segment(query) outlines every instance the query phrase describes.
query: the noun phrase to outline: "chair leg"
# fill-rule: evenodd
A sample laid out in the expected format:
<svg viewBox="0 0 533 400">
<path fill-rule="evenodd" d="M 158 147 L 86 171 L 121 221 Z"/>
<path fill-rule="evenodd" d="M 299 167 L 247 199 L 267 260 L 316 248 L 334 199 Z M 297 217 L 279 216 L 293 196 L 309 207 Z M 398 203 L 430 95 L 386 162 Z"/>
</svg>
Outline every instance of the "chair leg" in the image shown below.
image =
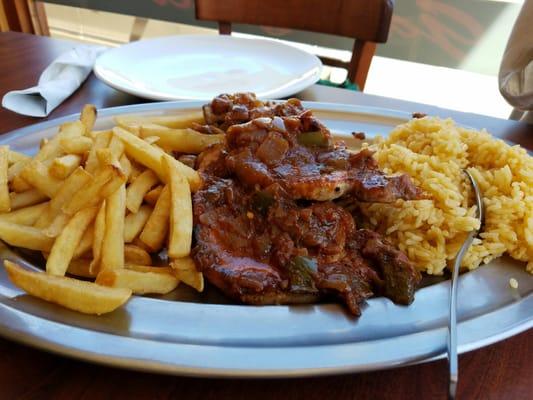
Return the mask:
<svg viewBox="0 0 533 400">
<path fill-rule="evenodd" d="M 219 34 L 224 35 L 231 35 L 232 31 L 232 27 L 231 23 L 227 22 L 223 22 L 221 20 L 218 24 L 219 28 Z"/>
<path fill-rule="evenodd" d="M 50 33 L 43 1 L 27 0 L 27 2 L 34 30 L 36 34 L 44 36 L 50 36 Z"/>
<path fill-rule="evenodd" d="M 28 6 L 25 0 L 0 0 L 0 27 L 2 31 L 12 31 L 30 33 L 34 33 Z"/>
<path fill-rule="evenodd" d="M 27 0 L 14 0 L 14 4 L 22 32 L 31 34 L 35 33 L 29 8 Z"/>
<path fill-rule="evenodd" d="M 376 49 L 376 43 L 372 42 L 356 40 L 353 47 L 352 56 L 349 66 L 348 73 L 349 80 L 356 83 L 362 92 L 364 89 L 369 68 Z"/>
<path fill-rule="evenodd" d="M 0 0 L 0 31 L 12 31 L 28 33 L 32 34 L 49 35 L 49 32 L 43 5 L 41 1 L 27 0 Z"/>
<path fill-rule="evenodd" d="M 5 32 L 10 30 L 9 23 L 7 17 L 7 12 L 5 8 L 4 4 L 2 0 L 0 0 L 0 32 Z"/>
<path fill-rule="evenodd" d="M 140 40 L 145 31 L 148 21 L 148 19 L 139 17 L 135 17 L 129 39 L 130 42 Z"/>
</svg>

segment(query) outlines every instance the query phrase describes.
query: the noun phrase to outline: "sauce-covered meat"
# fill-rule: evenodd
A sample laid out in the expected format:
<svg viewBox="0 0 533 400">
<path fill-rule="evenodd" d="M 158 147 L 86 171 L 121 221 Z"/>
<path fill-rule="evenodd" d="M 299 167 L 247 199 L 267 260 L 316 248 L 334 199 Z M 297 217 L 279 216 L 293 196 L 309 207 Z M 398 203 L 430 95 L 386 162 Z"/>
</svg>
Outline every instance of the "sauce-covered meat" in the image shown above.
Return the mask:
<svg viewBox="0 0 533 400">
<path fill-rule="evenodd" d="M 325 296 L 335 296 L 343 300 L 353 314 L 360 315 L 360 303 L 372 295 L 384 295 L 401 304 L 410 304 L 421 277 L 405 255 L 396 249 L 377 233 L 357 228 L 352 215 L 340 205 L 331 201 L 342 196 L 364 202 L 391 202 L 398 198 L 409 199 L 421 198 L 422 194 L 406 175 L 390 177 L 380 171 L 369 149 L 353 153 L 341 143 L 334 143 L 328 129 L 295 99 L 276 104 L 257 100 L 253 94 L 220 95 L 203 108 L 207 125 L 196 128 L 207 134 L 226 132 L 226 142 L 208 148 L 196 158 L 196 166 L 204 178 L 204 187 L 193 196 L 195 235 L 194 261 L 209 281 L 231 297 L 250 304 L 279 304 L 311 302 Z"/>
<path fill-rule="evenodd" d="M 298 99 L 291 99 L 282 103 L 264 102 L 256 98 L 255 94 L 251 93 L 237 93 L 235 94 L 222 94 L 213 99 L 210 103 L 203 106 L 204 117 L 208 126 L 215 126 L 220 129 L 225 130 L 231 126 L 247 122 L 257 118 L 266 117 L 299 115 L 305 110 Z"/>
<path fill-rule="evenodd" d="M 352 216 L 341 207 L 331 202 L 317 202 L 304 205 L 299 205 L 287 195 L 280 185 L 274 184 L 262 190 L 249 189 L 232 179 L 206 177 L 206 185 L 194 197 L 195 234 L 197 243 L 193 256 L 199 268 L 210 281 L 230 296 L 244 302 L 255 304 L 271 304 L 315 301 L 321 296 L 333 294 L 343 299 L 352 313 L 360 315 L 359 303 L 374 294 L 383 294 L 400 303 L 407 304 L 412 301 L 415 289 L 420 279 L 420 275 L 402 254 L 395 249 L 376 233 L 364 230 L 357 230 Z"/>
<path fill-rule="evenodd" d="M 227 130 L 226 156 L 220 162 L 224 162 L 224 168 L 218 166 L 216 169 L 236 176 L 242 183 L 251 187 L 266 187 L 274 183 L 281 185 L 293 199 L 302 199 L 322 201 L 336 199 L 348 193 L 361 201 L 374 202 L 392 202 L 398 198 L 409 199 L 421 198 L 421 193 L 406 175 L 390 177 L 381 172 L 368 149 L 357 152 L 350 151 L 341 143 L 333 143 L 329 130 L 314 117 L 310 111 L 306 111 L 297 116 L 283 117 L 274 116 L 258 118 L 243 124 L 232 125 Z"/>
</svg>

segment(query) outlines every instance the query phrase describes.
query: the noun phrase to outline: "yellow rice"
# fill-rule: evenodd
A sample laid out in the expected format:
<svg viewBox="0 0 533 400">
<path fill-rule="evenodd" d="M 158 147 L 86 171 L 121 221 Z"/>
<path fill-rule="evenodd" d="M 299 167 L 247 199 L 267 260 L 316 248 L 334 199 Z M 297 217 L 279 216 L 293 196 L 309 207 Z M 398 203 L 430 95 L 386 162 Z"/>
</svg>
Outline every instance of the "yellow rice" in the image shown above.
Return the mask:
<svg viewBox="0 0 533 400">
<path fill-rule="evenodd" d="M 486 220 L 481 239 L 476 239 L 464 260 L 463 267 L 473 269 L 506 253 L 515 259 L 527 262 L 527 270 L 533 273 L 533 160 L 522 147 L 509 145 L 491 136 L 486 132 L 467 129 L 458 126 L 450 119 L 444 120 L 432 117 L 412 120 L 395 128 L 387 139 L 380 139 L 372 146 L 376 151 L 375 156 L 381 168 L 389 174 L 406 173 L 430 196 L 428 200 L 410 201 L 399 200 L 392 204 L 366 204 L 361 206 L 363 212 L 368 218 L 370 227 L 382 232 L 406 254 L 420 270 L 432 274 L 440 275 L 455 257 L 468 232 L 478 226 L 471 188 L 462 170 L 468 168 L 480 185 L 483 194 L 486 211 Z"/>
</svg>

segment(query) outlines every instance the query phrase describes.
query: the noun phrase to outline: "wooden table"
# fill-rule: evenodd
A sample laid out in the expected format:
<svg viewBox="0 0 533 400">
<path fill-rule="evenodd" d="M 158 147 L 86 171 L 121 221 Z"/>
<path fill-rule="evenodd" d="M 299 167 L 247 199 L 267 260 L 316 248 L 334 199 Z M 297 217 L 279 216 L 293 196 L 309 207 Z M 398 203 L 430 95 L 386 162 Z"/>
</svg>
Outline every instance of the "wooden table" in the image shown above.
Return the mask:
<svg viewBox="0 0 533 400">
<path fill-rule="evenodd" d="M 252 399 L 318 399 L 444 399 L 447 389 L 447 364 L 443 361 L 377 372 L 329 377 L 285 380 L 229 380 L 180 378 L 128 371 L 99 366 L 60 357 L 0 339 L 0 399 L 30 398 L 77 399 L 143 399 Z M 531 398 L 533 391 L 533 329 L 499 343 L 460 356 L 460 376 L 459 399 L 522 399 Z M 452 118 L 464 124 L 477 128 L 487 128 L 491 133 L 519 143 L 533 150 L 533 126 L 500 119 L 448 110 L 426 105 L 320 86 L 314 86 L 298 95 L 302 99 L 356 104 L 409 111 L 415 111 Z M 0 33 L 0 98 L 9 90 L 25 88 L 35 84 L 40 73 L 52 59 L 70 47 L 72 43 L 48 38 L 15 33 Z M 138 103 L 145 100 L 113 90 L 91 75 L 78 91 L 47 118 L 52 118 L 78 112 L 82 105 L 89 102 L 101 107 L 106 107 Z M 21 116 L 0 108 L 0 134 L 44 120 Z"/>
</svg>

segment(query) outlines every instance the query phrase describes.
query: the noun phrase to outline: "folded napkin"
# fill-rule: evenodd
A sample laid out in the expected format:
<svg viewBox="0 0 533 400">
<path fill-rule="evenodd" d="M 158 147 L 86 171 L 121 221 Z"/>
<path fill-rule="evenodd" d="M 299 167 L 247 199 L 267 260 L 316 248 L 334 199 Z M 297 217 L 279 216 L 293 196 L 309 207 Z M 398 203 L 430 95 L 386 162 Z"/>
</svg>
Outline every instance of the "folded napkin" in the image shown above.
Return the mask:
<svg viewBox="0 0 533 400">
<path fill-rule="evenodd" d="M 6 93 L 2 100 L 2 107 L 20 114 L 37 117 L 45 117 L 75 91 L 83 82 L 91 72 L 95 61 L 98 55 L 102 53 L 107 48 L 100 46 L 93 46 L 81 45 L 73 48 L 67 52 L 62 54 L 57 58 L 44 70 L 39 79 L 37 86 L 23 90 L 17 90 Z"/>
<path fill-rule="evenodd" d="M 533 0 L 525 2 L 516 21 L 507 44 L 500 67 L 499 76 L 499 86 L 502 96 L 512 105 L 516 108 L 523 111 L 529 111 L 529 116 L 532 123 L 533 121 L 533 25 Z"/>
</svg>

